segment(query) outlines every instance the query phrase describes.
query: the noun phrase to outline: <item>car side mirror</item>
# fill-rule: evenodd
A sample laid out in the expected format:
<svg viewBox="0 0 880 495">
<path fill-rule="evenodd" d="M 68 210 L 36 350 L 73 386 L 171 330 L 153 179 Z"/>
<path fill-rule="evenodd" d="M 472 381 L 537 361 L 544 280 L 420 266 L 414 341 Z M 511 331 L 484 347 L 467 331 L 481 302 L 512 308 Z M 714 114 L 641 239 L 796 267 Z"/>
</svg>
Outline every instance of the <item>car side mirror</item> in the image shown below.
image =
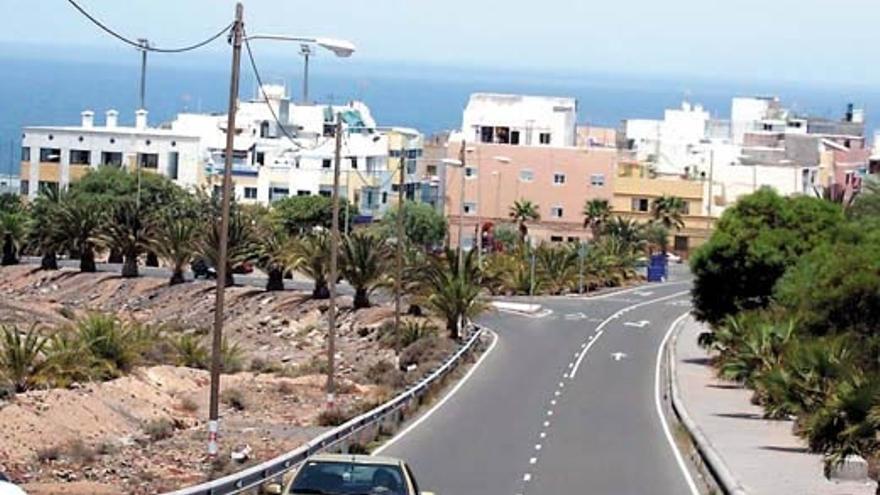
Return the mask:
<svg viewBox="0 0 880 495">
<path fill-rule="evenodd" d="M 276 482 L 266 484 L 263 488 L 263 493 L 269 495 L 282 495 L 283 489 L 281 484 Z"/>
</svg>

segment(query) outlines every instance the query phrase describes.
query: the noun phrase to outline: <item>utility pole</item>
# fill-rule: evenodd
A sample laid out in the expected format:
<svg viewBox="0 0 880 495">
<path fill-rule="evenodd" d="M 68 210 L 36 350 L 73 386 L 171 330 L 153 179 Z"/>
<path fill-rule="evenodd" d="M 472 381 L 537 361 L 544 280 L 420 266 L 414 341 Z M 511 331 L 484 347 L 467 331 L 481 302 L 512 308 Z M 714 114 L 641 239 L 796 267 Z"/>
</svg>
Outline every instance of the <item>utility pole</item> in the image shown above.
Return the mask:
<svg viewBox="0 0 880 495">
<path fill-rule="evenodd" d="M 339 196 L 342 136 L 342 116 L 339 112 L 336 116 L 334 173 L 333 181 L 332 202 L 331 244 L 329 288 L 330 296 L 330 304 L 328 312 L 329 327 L 328 336 L 328 370 L 326 384 L 328 407 L 334 407 L 335 397 L 335 349 L 337 306 L 336 300 L 337 294 L 336 282 L 338 275 L 339 227 Z"/>
<path fill-rule="evenodd" d="M 584 258 L 586 246 L 585 242 L 581 242 L 578 249 L 579 271 L 579 284 L 578 293 L 583 295 L 584 287 Z"/>
<path fill-rule="evenodd" d="M 459 275 L 461 275 L 463 271 L 463 251 L 464 213 L 465 191 L 466 159 L 466 144 L 465 140 L 462 140 L 459 157 L 461 166 L 461 180 L 460 203 L 459 214 L 458 237 L 458 263 Z"/>
<path fill-rule="evenodd" d="M 406 168 L 406 146 L 402 146 L 401 151 L 398 179 L 398 206 L 396 226 L 397 231 L 396 256 L 395 301 L 395 351 L 399 357 L 401 350 L 401 300 L 403 269 L 404 227 L 404 195 Z M 402 140 L 406 138 L 401 135 Z"/>
<path fill-rule="evenodd" d="M 149 48 L 149 41 L 143 37 L 137 40 L 141 47 L 141 69 L 140 74 L 139 97 L 139 109 L 145 109 L 145 91 L 146 79 L 147 59 L 147 55 Z"/>
<path fill-rule="evenodd" d="M 240 63 L 243 28 L 243 5 L 237 2 L 235 12 L 235 21 L 232 28 L 231 38 L 233 49 L 228 108 L 224 173 L 221 215 L 219 255 L 217 270 L 217 279 L 212 349 L 209 418 L 209 439 L 208 452 L 210 456 L 215 457 L 218 451 L 217 438 L 219 427 L 219 393 L 222 358 L 221 354 L 224 313 L 224 302 L 228 248 L 228 238 L 230 207 L 230 199 L 232 191 L 231 176 L 232 169 L 236 114 L 239 89 Z"/>
</svg>

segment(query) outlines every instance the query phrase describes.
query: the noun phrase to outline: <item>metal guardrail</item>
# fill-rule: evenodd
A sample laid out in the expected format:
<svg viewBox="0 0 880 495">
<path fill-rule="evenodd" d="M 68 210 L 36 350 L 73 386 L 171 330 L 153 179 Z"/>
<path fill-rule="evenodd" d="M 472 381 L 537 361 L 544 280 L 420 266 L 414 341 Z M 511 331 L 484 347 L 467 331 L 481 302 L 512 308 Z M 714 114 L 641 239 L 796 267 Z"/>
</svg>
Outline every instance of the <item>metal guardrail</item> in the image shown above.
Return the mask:
<svg viewBox="0 0 880 495">
<path fill-rule="evenodd" d="M 413 400 L 426 393 L 430 387 L 436 383 L 456 367 L 464 356 L 473 349 L 483 332 L 481 328 L 473 325 L 473 331 L 465 343 L 439 367 L 433 370 L 422 380 L 391 400 L 313 439 L 297 449 L 262 463 L 224 477 L 197 485 L 166 493 L 165 495 L 226 495 L 239 494 L 280 477 L 297 466 L 311 456 L 324 451 L 347 440 L 364 429 L 375 426 L 405 407 Z"/>
</svg>

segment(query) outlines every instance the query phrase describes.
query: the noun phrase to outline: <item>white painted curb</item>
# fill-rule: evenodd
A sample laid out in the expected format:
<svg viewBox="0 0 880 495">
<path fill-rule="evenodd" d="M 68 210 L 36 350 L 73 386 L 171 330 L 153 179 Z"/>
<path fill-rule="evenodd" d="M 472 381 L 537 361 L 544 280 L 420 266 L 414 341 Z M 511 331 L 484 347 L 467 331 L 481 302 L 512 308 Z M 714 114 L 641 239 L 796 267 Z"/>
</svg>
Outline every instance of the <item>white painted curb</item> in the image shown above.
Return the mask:
<svg viewBox="0 0 880 495">
<path fill-rule="evenodd" d="M 490 304 L 498 310 L 527 314 L 536 314 L 540 312 L 543 307 L 539 304 L 532 304 L 498 301 L 494 301 Z"/>
</svg>

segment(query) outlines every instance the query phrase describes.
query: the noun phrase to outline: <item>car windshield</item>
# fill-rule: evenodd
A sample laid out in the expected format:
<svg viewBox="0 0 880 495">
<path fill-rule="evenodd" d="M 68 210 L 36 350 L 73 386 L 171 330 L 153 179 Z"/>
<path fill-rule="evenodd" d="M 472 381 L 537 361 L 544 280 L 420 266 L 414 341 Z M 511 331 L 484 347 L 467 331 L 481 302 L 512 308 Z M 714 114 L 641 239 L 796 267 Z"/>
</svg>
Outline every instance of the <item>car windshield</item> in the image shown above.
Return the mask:
<svg viewBox="0 0 880 495">
<path fill-rule="evenodd" d="M 401 470 L 397 465 L 361 464 L 342 462 L 323 462 L 313 461 L 308 463 L 300 470 L 287 494 L 350 495 L 370 495 L 374 494 L 391 495 L 406 495 L 406 484 Z"/>
</svg>

